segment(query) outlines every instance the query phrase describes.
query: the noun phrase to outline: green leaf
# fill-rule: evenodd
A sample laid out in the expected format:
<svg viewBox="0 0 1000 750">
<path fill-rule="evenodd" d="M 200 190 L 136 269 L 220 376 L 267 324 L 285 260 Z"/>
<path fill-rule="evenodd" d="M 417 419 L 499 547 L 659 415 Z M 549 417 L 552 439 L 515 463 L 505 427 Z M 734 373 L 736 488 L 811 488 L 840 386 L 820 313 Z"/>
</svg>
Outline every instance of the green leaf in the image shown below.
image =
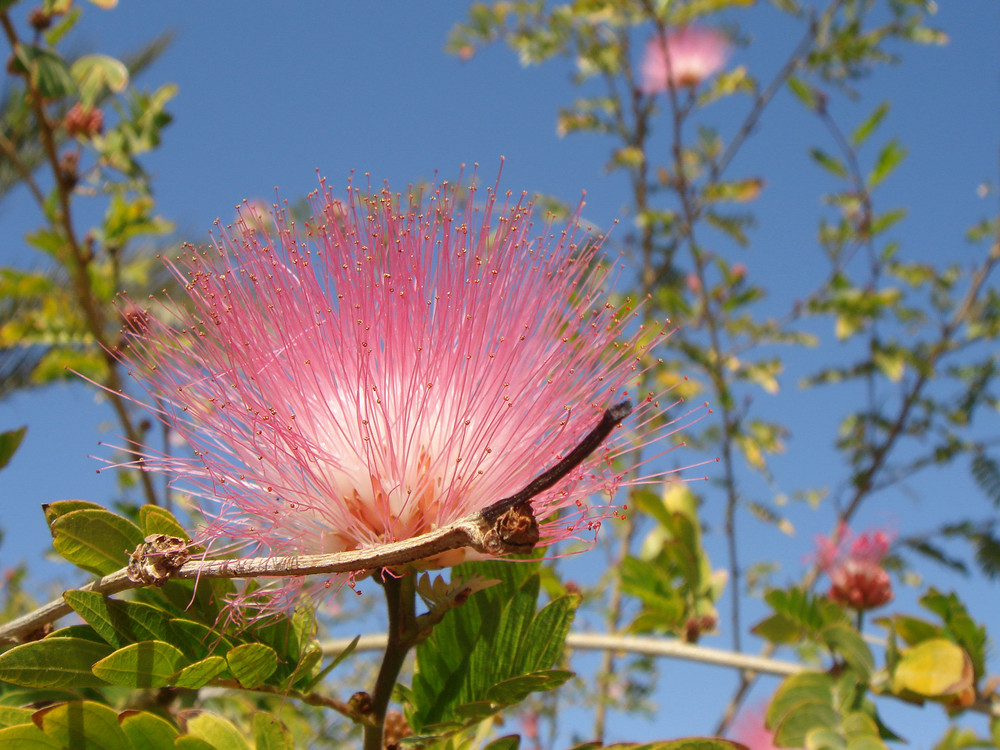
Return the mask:
<svg viewBox="0 0 1000 750">
<path fill-rule="evenodd" d="M 14 706 L 0 705 L 0 728 L 8 727 L 31 722 L 31 715 L 35 712 L 31 709 Z"/>
<path fill-rule="evenodd" d="M 104 510 L 103 506 L 96 503 L 80 500 L 63 500 L 41 505 L 46 521 L 50 528 L 50 533 L 52 523 L 58 518 L 71 512 L 78 510 L 87 509 Z"/>
<path fill-rule="evenodd" d="M 86 624 L 79 624 L 58 629 L 47 636 L 49 638 L 78 638 L 91 641 L 102 644 L 107 643 L 94 628 Z"/>
<path fill-rule="evenodd" d="M 873 169 L 868 178 L 868 185 L 874 187 L 883 182 L 906 157 L 907 149 L 901 145 L 899 141 L 894 138 L 887 143 L 880 152 Z"/>
<path fill-rule="evenodd" d="M 178 719 L 184 731 L 188 734 L 204 741 L 217 750 L 251 750 L 247 740 L 231 722 L 213 713 L 197 709 L 181 711 L 178 715 Z"/>
<path fill-rule="evenodd" d="M 9 462 L 20 445 L 27 431 L 27 426 L 23 426 L 15 430 L 0 432 L 0 469 L 4 468 Z"/>
<path fill-rule="evenodd" d="M 17 646 L 0 655 L 0 680 L 27 687 L 91 687 L 105 685 L 105 681 L 96 676 L 91 670 L 93 665 L 112 651 L 111 647 L 94 641 L 75 638 L 48 638 Z"/>
<path fill-rule="evenodd" d="M 536 614 L 540 581 L 536 563 L 507 563 L 488 561 L 456 567 L 452 574 L 466 581 L 474 577 L 498 581 L 496 586 L 474 593 L 463 606 L 449 610 L 427 639 L 417 647 L 417 661 L 409 703 L 411 724 L 418 732 L 429 726 L 458 719 L 466 723 L 480 720 L 503 708 L 507 701 L 521 700 L 528 691 L 550 689 L 563 679 L 563 672 L 548 670 L 560 657 L 564 640 L 579 601 L 577 596 L 558 597 Z"/>
<path fill-rule="evenodd" d="M 500 705 L 513 705 L 523 700 L 532 693 L 552 690 L 560 686 L 573 677 L 574 673 L 568 670 L 541 670 L 516 676 L 499 682 L 489 688 L 486 692 L 486 698 L 490 703 Z"/>
<path fill-rule="evenodd" d="M 526 674 L 541 667 L 546 667 L 557 662 L 563 653 L 563 647 L 580 600 L 579 595 L 566 595 L 553 600 L 535 614 L 529 625 L 525 639 L 519 646 L 515 664 L 515 670 Z"/>
<path fill-rule="evenodd" d="M 880 103 L 868 118 L 867 118 L 855 129 L 850 138 L 851 144 L 856 147 L 861 146 L 881 123 L 889 110 L 889 101 Z"/>
<path fill-rule="evenodd" d="M 764 181 L 760 178 L 745 178 L 745 179 L 723 182 L 718 182 L 707 184 L 703 192 L 703 199 L 706 203 L 725 202 L 734 202 L 741 203 L 757 200 L 764 185 Z"/>
<path fill-rule="evenodd" d="M 161 610 L 146 604 L 109 599 L 97 592 L 72 590 L 64 593 L 64 600 L 111 645 L 118 648 L 141 641 L 169 640 L 171 636 L 168 615 Z"/>
<path fill-rule="evenodd" d="M 810 110 L 818 110 L 824 97 L 818 90 L 811 86 L 801 79 L 795 76 L 790 76 L 788 80 L 788 85 L 793 94 Z"/>
<path fill-rule="evenodd" d="M 57 741 L 47 736 L 35 724 L 23 724 L 0 730 L 0 748 L 16 748 L 20 750 L 65 750 L 64 746 Z"/>
<path fill-rule="evenodd" d="M 256 750 L 294 750 L 294 743 L 290 733 L 279 719 L 271 714 L 262 712 L 258 712 L 253 715 L 252 728 Z"/>
<path fill-rule="evenodd" d="M 183 735 L 177 737 L 174 742 L 175 750 L 219 750 L 216 746 L 201 738 L 190 735 Z"/>
<path fill-rule="evenodd" d="M 860 680 L 867 683 L 870 679 L 874 668 L 874 659 L 871 651 L 858 632 L 845 624 L 833 624 L 823 629 L 821 636 L 824 643 L 835 652 L 843 656 L 848 665 L 854 670 Z"/>
<path fill-rule="evenodd" d="M 51 100 L 58 99 L 75 94 L 76 88 L 68 67 L 63 59 L 54 51 L 33 45 L 22 45 L 17 56 L 12 59 L 12 66 L 15 72 L 28 72 L 33 85 L 37 88 L 42 98 Z"/>
<path fill-rule="evenodd" d="M 132 688 L 156 688 L 170 685 L 170 678 L 185 666 L 187 659 L 183 652 L 170 644 L 160 641 L 142 641 L 120 649 L 94 664 L 93 669 L 94 674 L 110 683 Z"/>
<path fill-rule="evenodd" d="M 136 750 L 174 750 L 174 739 L 178 736 L 178 731 L 171 723 L 156 715 L 148 712 L 131 710 L 123 712 L 119 715 L 119 721 L 122 731 Z"/>
<path fill-rule="evenodd" d="M 77 58 L 69 69 L 79 88 L 81 103 L 88 107 L 92 106 L 104 92 L 104 88 L 113 93 L 121 93 L 128 85 L 129 76 L 127 68 L 121 61 L 105 55 L 97 54 L 88 54 Z"/>
<path fill-rule="evenodd" d="M 767 710 L 766 725 L 774 729 L 776 744 L 785 747 L 804 747 L 807 735 L 813 730 L 837 726 L 839 715 L 833 704 L 833 681 L 828 675 L 814 672 L 806 672 L 788 677 L 777 690 Z"/>
<path fill-rule="evenodd" d="M 323 653 L 322 649 L 317 645 L 313 645 L 306 649 L 298 663 L 291 674 L 286 681 L 286 687 L 291 687 L 303 680 L 311 680 L 314 669 L 319 664 L 322 659 Z"/>
<path fill-rule="evenodd" d="M 103 509 L 81 509 L 57 517 L 50 526 L 54 538 L 53 546 L 66 560 L 86 570 L 102 575 L 110 574 L 127 565 L 129 556 L 144 539 L 141 529 L 129 520 Z"/>
<path fill-rule="evenodd" d="M 847 170 L 840 158 L 832 156 L 820 149 L 815 147 L 810 150 L 810 154 L 814 161 L 827 171 L 836 176 L 842 178 L 847 176 Z"/>
<path fill-rule="evenodd" d="M 207 684 L 227 668 L 227 661 L 222 656 L 210 656 L 187 666 L 182 669 L 170 679 L 169 684 L 177 687 L 193 689 L 197 689 Z"/>
<path fill-rule="evenodd" d="M 489 743 L 483 750 L 519 750 L 520 746 L 520 735 L 509 735 L 507 736 L 501 737 Z"/>
<path fill-rule="evenodd" d="M 132 750 L 128 740 L 119 725 L 117 712 L 108 706 L 90 701 L 73 701 L 55 705 L 37 712 L 33 718 L 36 725 L 40 723 L 46 735 L 56 740 L 61 747 L 84 750 Z"/>
<path fill-rule="evenodd" d="M 218 651 L 224 653 L 233 648 L 233 643 L 228 639 L 204 624 L 190 620 L 178 618 L 170 619 L 170 626 L 174 636 L 169 640 L 179 647 L 193 659 L 202 659 Z"/>
<path fill-rule="evenodd" d="M 141 507 L 139 513 L 140 524 L 144 535 L 163 534 L 190 541 L 190 537 L 185 529 L 171 512 L 158 506 L 148 504 Z"/>
<path fill-rule="evenodd" d="M 226 657 L 230 670 L 242 686 L 252 689 L 259 686 L 272 675 L 277 667 L 277 654 L 270 646 L 256 643 L 251 643 L 238 646 L 229 651 Z"/>
</svg>

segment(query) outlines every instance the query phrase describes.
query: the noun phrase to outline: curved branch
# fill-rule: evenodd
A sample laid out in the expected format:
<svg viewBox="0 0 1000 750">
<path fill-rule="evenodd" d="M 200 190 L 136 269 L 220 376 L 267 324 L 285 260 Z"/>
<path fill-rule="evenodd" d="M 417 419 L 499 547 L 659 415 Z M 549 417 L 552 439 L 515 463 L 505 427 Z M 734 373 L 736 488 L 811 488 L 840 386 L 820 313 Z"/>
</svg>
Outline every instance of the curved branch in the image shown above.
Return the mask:
<svg viewBox="0 0 1000 750">
<path fill-rule="evenodd" d="M 449 525 L 417 537 L 372 548 L 321 555 L 214 560 L 180 561 L 150 580 L 140 572 L 150 564 L 162 564 L 162 550 L 149 551 L 142 544 L 133 556 L 133 564 L 78 589 L 97 592 L 109 596 L 122 591 L 172 579 L 283 577 L 340 573 L 362 573 L 383 568 L 391 568 L 431 557 L 449 550 L 467 547 L 488 555 L 525 552 L 537 542 L 537 534 L 528 540 L 511 533 L 511 519 L 520 516 L 535 521 L 528 499 L 557 483 L 591 454 L 632 411 L 631 401 L 626 400 L 606 410 L 597 425 L 562 459 L 529 483 L 523 490 L 508 498 L 504 498 Z M 61 597 L 0 627 L 0 643 L 29 638 L 46 625 L 71 612 L 71 607 Z M 181 549 L 184 542 L 176 540 Z"/>
</svg>

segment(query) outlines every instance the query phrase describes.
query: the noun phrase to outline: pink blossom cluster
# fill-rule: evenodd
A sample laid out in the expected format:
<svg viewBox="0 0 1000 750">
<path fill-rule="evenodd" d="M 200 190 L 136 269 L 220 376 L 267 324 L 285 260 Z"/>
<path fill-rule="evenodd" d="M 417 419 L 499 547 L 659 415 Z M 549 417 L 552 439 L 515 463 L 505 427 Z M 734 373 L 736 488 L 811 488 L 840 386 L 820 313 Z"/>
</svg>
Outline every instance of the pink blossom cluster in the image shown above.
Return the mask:
<svg viewBox="0 0 1000 750">
<path fill-rule="evenodd" d="M 566 228 L 533 225 L 532 202 L 488 188 L 482 201 L 479 190 L 446 183 L 404 194 L 350 185 L 342 200 L 323 182 L 311 199 L 312 217 L 300 224 L 277 205 L 269 222 L 245 203 L 234 226 L 221 227 L 209 249 L 190 248 L 168 265 L 191 297 L 181 302 L 162 300 L 140 316 L 130 312 L 121 354 L 166 423 L 183 436 L 194 452 L 179 457 L 138 450 L 144 469 L 162 472 L 202 501 L 211 518 L 198 539 L 235 541 L 249 554 L 307 554 L 371 548 L 436 530 L 519 490 L 575 446 L 611 405 L 630 397 L 637 408 L 605 445 L 564 479 L 531 500 L 545 545 L 569 538 L 592 539 L 601 521 L 616 513 L 610 503 L 620 485 L 661 480 L 648 464 L 675 446 L 645 447 L 673 433 L 678 425 L 662 417 L 669 404 L 652 393 L 635 391 L 656 361 L 650 354 L 670 332 L 663 325 L 645 326 L 628 300 L 618 301 L 610 294 L 620 267 L 601 255 L 600 242 L 579 229 L 579 208 Z M 464 558 L 460 549 L 428 564 L 448 565 Z M 643 450 L 643 459 L 622 460 L 628 453 Z M 626 478 L 627 465 L 647 468 Z M 604 496 L 597 508 L 586 502 L 593 495 Z"/>
<path fill-rule="evenodd" d="M 830 578 L 831 586 L 828 596 L 834 601 L 858 611 L 863 611 L 881 606 L 892 600 L 893 596 L 891 581 L 881 562 L 888 552 L 891 544 L 891 538 L 886 532 L 878 530 L 863 533 L 855 536 L 845 524 L 841 524 L 833 538 L 817 537 L 817 566 Z"/>
</svg>

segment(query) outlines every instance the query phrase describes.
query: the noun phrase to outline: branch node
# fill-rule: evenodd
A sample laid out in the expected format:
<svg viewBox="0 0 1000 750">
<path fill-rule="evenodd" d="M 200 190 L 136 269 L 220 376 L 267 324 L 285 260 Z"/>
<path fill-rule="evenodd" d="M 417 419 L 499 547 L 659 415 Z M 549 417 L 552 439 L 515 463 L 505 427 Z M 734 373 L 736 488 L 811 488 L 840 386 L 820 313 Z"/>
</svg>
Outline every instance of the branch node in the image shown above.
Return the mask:
<svg viewBox="0 0 1000 750">
<path fill-rule="evenodd" d="M 489 553 L 496 555 L 508 553 L 524 554 L 530 553 L 540 539 L 539 526 L 530 503 L 524 500 L 504 511 L 483 537 L 483 545 Z"/>
<path fill-rule="evenodd" d="M 153 534 L 146 537 L 131 554 L 127 568 L 127 576 L 131 581 L 158 586 L 164 585 L 189 559 L 190 555 L 187 542 L 180 538 L 163 534 Z"/>
</svg>

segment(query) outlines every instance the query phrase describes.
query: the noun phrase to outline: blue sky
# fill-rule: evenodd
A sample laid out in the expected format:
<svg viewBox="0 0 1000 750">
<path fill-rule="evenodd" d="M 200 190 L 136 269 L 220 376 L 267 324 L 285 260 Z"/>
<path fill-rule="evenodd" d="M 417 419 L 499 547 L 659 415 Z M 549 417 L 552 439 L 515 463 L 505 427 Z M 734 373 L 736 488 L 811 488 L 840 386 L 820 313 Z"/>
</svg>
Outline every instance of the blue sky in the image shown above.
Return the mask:
<svg viewBox="0 0 1000 750">
<path fill-rule="evenodd" d="M 595 136 L 557 137 L 555 111 L 576 97 L 567 62 L 525 69 L 506 47 L 487 48 L 465 63 L 442 52 L 449 28 L 463 16 L 463 3 L 206 3 L 181 0 L 169 3 L 126 2 L 110 13 L 86 5 L 84 22 L 73 40 L 79 49 L 122 54 L 167 29 L 177 31 L 176 39 L 162 59 L 138 81 L 146 89 L 171 81 L 180 86 L 162 148 L 147 159 L 161 214 L 175 221 L 185 238 L 204 238 L 217 216 L 227 221 L 242 198 L 298 197 L 315 187 L 317 168 L 335 185 L 344 184 L 351 169 L 400 189 L 437 171 L 448 179 L 464 164 L 480 163 L 482 177 L 491 180 L 505 155 L 503 186 L 575 201 L 587 190 L 586 219 L 606 228 L 623 213 L 629 197 L 623 177 L 604 172 L 611 142 Z M 906 205 L 911 213 L 895 234 L 912 258 L 970 264 L 976 257 L 962 239 L 967 226 L 996 211 L 1000 133 L 1000 6 L 987 0 L 943 3 L 936 23 L 951 36 L 947 47 L 898 47 L 904 63 L 859 84 L 860 100 L 835 99 L 832 113 L 850 128 L 887 97 L 893 107 L 874 143 L 896 134 L 910 150 L 906 162 L 877 195 L 878 208 Z M 114 493 L 113 476 L 94 474 L 107 450 L 98 441 L 117 442 L 110 414 L 87 387 L 58 386 L 0 403 L 0 429 L 29 424 L 25 446 L 0 477 L 0 524 L 7 533 L 0 551 L 0 568 L 22 559 L 37 567 L 49 542 L 39 504 L 72 497 L 104 502 Z M 827 270 L 814 247 L 821 192 L 836 188 L 806 157 L 809 146 L 826 142 L 821 126 L 782 92 L 735 163 L 729 176 L 764 175 L 767 180 L 749 250 L 722 249 L 747 264 L 751 278 L 772 290 L 768 310 L 782 311 Z M 844 473 L 831 447 L 839 417 L 835 398 L 796 389 L 797 378 L 813 363 L 789 359 L 778 397 L 761 396 L 762 412 L 790 422 L 793 432 L 787 454 L 774 460 L 775 486 L 750 481 L 751 492 L 768 501 L 776 490 L 836 482 Z M 646 724 L 628 723 L 612 739 L 637 739 L 709 732 L 736 679 L 714 667 L 664 667 L 660 715 Z M 926 477 L 863 514 L 862 523 L 893 524 L 902 534 L 926 529 L 958 511 L 982 518 L 990 510 L 960 472 Z M 828 530 L 831 514 L 795 506 L 788 510 L 799 532 L 792 538 L 745 518 L 745 560 L 778 556 L 792 577 L 817 532 Z M 762 80 L 769 79 L 800 34 L 767 3 L 742 16 L 753 44 L 735 52 L 730 64 L 745 64 Z M 19 192 L 0 205 L 0 263 L 33 263 L 20 238 L 38 219 L 27 195 Z M 1000 627 L 996 590 L 929 570 L 928 577 L 967 593 L 976 614 Z M 738 99 L 708 108 L 703 119 L 728 134 L 749 105 Z M 706 518 L 718 524 L 721 500 L 708 489 Z M 815 355 L 834 362 L 845 353 L 833 343 Z M 710 539 L 714 563 L 725 565 L 721 544 Z M 981 199 L 976 188 L 991 182 L 994 192 Z M 588 568 L 587 556 L 566 563 Z M 815 329 L 829 342 L 830 330 Z"/>
</svg>

